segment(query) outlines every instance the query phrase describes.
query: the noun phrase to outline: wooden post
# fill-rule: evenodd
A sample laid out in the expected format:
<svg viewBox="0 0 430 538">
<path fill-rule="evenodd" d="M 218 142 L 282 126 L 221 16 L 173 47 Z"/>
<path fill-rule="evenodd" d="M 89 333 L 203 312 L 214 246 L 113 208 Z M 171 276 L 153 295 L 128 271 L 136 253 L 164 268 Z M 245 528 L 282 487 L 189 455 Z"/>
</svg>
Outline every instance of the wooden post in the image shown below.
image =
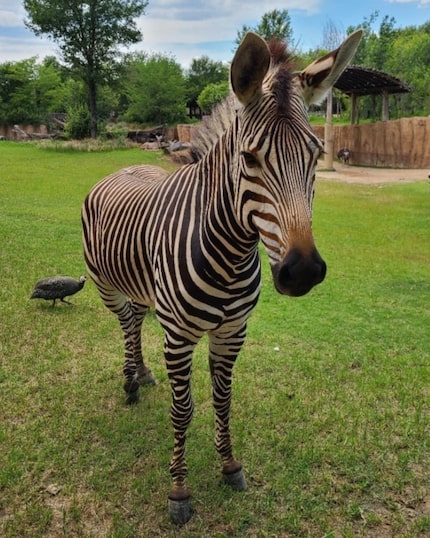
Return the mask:
<svg viewBox="0 0 430 538">
<path fill-rule="evenodd" d="M 351 96 L 351 124 L 353 125 L 357 123 L 358 123 L 357 103 L 357 97 L 355 93 L 352 93 Z"/>
<path fill-rule="evenodd" d="M 389 95 L 387 91 L 383 91 L 382 96 L 382 121 L 388 121 L 389 119 L 389 112 L 388 99 Z"/>
<path fill-rule="evenodd" d="M 334 143 L 333 136 L 332 113 L 332 109 L 333 97 L 332 90 L 330 90 L 327 96 L 326 107 L 326 119 L 324 133 L 324 137 L 325 145 L 324 168 L 330 170 L 334 170 L 333 165 L 333 149 Z"/>
</svg>

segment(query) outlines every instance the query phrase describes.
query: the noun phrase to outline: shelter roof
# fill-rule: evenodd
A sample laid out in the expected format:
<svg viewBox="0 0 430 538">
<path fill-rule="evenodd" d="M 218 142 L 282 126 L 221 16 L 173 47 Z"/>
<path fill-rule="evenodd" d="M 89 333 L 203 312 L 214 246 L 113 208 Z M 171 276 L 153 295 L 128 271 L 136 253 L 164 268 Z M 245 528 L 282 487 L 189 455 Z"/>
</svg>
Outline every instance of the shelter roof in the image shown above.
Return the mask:
<svg viewBox="0 0 430 538">
<path fill-rule="evenodd" d="M 349 95 L 365 95 L 380 94 L 385 92 L 390 93 L 403 93 L 410 92 L 411 88 L 407 84 L 396 78 L 384 72 L 369 68 L 360 66 L 348 66 L 343 72 L 335 84 L 334 87 Z"/>
</svg>

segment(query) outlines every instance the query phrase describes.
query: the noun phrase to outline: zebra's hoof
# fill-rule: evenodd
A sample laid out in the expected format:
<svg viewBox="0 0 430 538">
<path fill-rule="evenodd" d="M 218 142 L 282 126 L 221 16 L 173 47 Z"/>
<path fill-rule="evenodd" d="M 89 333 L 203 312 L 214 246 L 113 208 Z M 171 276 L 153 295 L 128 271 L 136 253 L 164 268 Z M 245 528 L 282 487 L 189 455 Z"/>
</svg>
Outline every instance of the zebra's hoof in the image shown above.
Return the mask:
<svg viewBox="0 0 430 538">
<path fill-rule="evenodd" d="M 223 474 L 224 483 L 228 485 L 233 489 L 237 491 L 245 491 L 247 488 L 247 483 L 242 468 L 237 471 L 232 473 L 227 473 Z"/>
<path fill-rule="evenodd" d="M 177 525 L 183 525 L 189 521 L 192 515 L 191 504 L 191 497 L 179 500 L 168 499 L 168 504 L 169 514 L 173 523 Z"/>
<path fill-rule="evenodd" d="M 137 381 L 139 385 L 139 386 L 152 385 L 156 385 L 156 382 L 154 377 L 151 371 L 148 371 L 148 372 L 141 376 L 137 376 Z"/>
<path fill-rule="evenodd" d="M 129 393 L 127 393 L 126 400 L 126 404 L 129 405 L 134 405 L 138 403 L 139 401 L 139 390 L 136 390 L 136 391 Z"/>
</svg>

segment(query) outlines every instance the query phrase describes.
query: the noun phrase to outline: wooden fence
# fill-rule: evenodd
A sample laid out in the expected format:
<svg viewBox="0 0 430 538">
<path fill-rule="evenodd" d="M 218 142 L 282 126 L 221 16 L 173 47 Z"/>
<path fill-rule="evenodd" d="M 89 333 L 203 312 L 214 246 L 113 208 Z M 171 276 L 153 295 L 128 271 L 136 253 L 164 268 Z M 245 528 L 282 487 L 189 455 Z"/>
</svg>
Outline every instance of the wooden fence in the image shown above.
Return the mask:
<svg viewBox="0 0 430 538">
<path fill-rule="evenodd" d="M 334 158 L 340 148 L 347 148 L 351 151 L 350 164 L 394 168 L 430 168 L 430 117 L 415 117 L 368 124 L 354 125 L 334 126 Z M 314 130 L 319 138 L 324 138 L 324 126 L 315 126 Z"/>
<path fill-rule="evenodd" d="M 334 126 L 334 158 L 340 148 L 347 148 L 351 151 L 350 164 L 357 165 L 394 168 L 430 168 L 430 117 L 414 117 L 390 121 L 356 125 Z M 192 142 L 192 125 L 178 125 L 178 135 L 181 142 Z M 319 138 L 324 139 L 324 126 L 314 126 L 314 130 Z"/>
<path fill-rule="evenodd" d="M 13 125 L 0 125 L 0 137 L 11 140 L 22 140 L 23 138 L 15 129 Z M 26 132 L 30 134 L 34 134 L 47 135 L 48 133 L 48 128 L 44 125 L 26 125 L 20 124 L 19 127 L 21 130 Z"/>
<path fill-rule="evenodd" d="M 430 168 L 430 117 L 415 117 L 389 121 L 355 125 L 334 126 L 334 157 L 340 148 L 347 148 L 351 151 L 350 164 L 369 166 L 399 168 Z M 178 138 L 182 142 L 192 142 L 192 125 L 177 125 Z M 12 133 L 13 127 L 0 126 L 0 136 L 12 139 L 17 139 L 16 133 Z M 47 133 L 46 127 L 20 126 L 27 132 Z M 315 126 L 314 130 L 320 138 L 324 139 L 324 126 Z"/>
</svg>

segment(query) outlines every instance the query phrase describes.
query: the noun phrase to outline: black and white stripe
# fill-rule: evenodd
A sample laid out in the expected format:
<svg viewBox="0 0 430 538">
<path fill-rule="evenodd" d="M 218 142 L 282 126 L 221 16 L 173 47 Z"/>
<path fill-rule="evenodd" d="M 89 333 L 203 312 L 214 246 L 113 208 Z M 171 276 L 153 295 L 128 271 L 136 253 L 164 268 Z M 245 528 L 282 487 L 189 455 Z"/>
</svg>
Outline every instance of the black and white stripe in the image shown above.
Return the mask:
<svg viewBox="0 0 430 538">
<path fill-rule="evenodd" d="M 82 213 L 84 249 L 88 270 L 106 306 L 118 316 L 125 338 L 125 388 L 130 401 L 135 401 L 139 384 L 153 381 L 150 369 L 143 363 L 140 330 L 148 307 L 153 307 L 165 334 L 165 359 L 172 390 L 171 416 L 174 429 L 175 443 L 171 467 L 173 486 L 169 496 L 173 503 L 186 503 L 189 495 L 186 485 L 185 438 L 193 410 L 190 382 L 193 348 L 205 332 L 209 334 L 209 357 L 216 417 L 216 444 L 228 482 L 238 489 L 246 487 L 240 465 L 233 457 L 229 429 L 232 368 L 245 338 L 247 320 L 257 301 L 260 289 L 260 266 L 258 243 L 261 238 L 269 258 L 277 291 L 290 295 L 302 295 L 325 278 L 325 265 L 314 245 L 311 228 L 311 211 L 316 161 L 322 148 L 308 123 L 303 95 L 313 94 L 307 86 L 312 78 L 320 94 L 328 75 L 332 84 L 355 50 L 357 40 L 344 44 L 347 54 L 332 53 L 330 70 L 327 57 L 322 64 L 326 73 L 318 78 L 318 68 L 312 63 L 312 73 L 293 74 L 287 63 L 284 48 L 274 44 L 270 49 L 256 34 L 248 34 L 236 53 L 231 70 L 232 87 L 235 94 L 213 116 L 212 121 L 201 129 L 193 153 L 198 159 L 170 174 L 152 166 L 134 166 L 110 175 L 95 186 L 86 198 Z M 190 517 L 187 509 L 178 516 L 172 509 L 172 517 L 180 523 Z"/>
</svg>

